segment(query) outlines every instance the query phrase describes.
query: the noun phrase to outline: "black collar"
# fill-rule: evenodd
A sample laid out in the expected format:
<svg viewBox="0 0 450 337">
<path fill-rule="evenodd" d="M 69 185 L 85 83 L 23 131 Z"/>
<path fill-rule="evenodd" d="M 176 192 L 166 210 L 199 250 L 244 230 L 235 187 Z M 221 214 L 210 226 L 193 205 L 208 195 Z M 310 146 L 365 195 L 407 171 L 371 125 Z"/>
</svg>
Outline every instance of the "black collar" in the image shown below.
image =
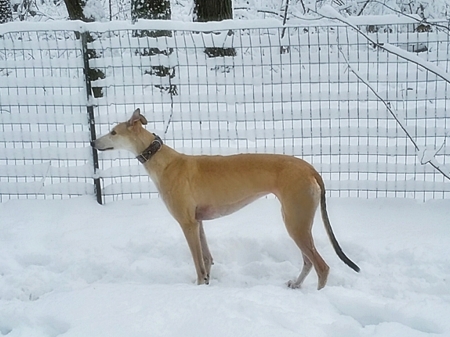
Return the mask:
<svg viewBox="0 0 450 337">
<path fill-rule="evenodd" d="M 152 156 L 162 148 L 163 142 L 161 138 L 157 135 L 153 133 L 153 134 L 155 138 L 152 142 L 141 154 L 136 157 L 140 162 L 144 164 L 146 162 L 151 159 Z"/>
</svg>

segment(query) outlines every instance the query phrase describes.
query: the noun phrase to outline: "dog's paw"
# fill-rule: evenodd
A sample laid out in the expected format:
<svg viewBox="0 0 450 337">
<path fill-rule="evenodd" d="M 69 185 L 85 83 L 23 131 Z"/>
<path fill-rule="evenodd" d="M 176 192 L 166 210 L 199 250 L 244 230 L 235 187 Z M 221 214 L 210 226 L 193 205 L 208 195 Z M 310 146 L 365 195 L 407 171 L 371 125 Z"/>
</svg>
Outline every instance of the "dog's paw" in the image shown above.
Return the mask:
<svg viewBox="0 0 450 337">
<path fill-rule="evenodd" d="M 205 278 L 200 278 L 200 276 L 197 280 L 197 284 L 199 285 L 203 285 L 204 284 L 209 285 L 209 283 L 210 279 L 209 274 L 204 277 Z"/>
<path fill-rule="evenodd" d="M 301 284 L 299 284 L 295 281 L 294 280 L 290 280 L 285 284 L 291 289 L 297 289 L 301 288 Z"/>
</svg>

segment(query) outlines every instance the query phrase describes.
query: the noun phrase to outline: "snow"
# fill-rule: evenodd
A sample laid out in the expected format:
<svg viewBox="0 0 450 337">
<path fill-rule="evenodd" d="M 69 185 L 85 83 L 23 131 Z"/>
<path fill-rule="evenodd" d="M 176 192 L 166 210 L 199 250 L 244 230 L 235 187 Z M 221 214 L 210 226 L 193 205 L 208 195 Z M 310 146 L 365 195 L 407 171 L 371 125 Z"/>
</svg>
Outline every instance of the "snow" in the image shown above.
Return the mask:
<svg viewBox="0 0 450 337">
<path fill-rule="evenodd" d="M 102 2 L 94 0 L 87 0 L 85 3 L 83 10 L 83 13 L 86 18 L 90 18 L 94 20 L 95 21 L 105 21 L 107 16 L 105 9 L 103 7 Z"/>
<path fill-rule="evenodd" d="M 162 20 L 146 20 L 142 19 L 134 23 L 127 21 L 93 22 L 87 23 L 77 20 L 66 21 L 64 20 L 59 20 L 44 22 L 11 22 L 0 25 L 0 34 L 11 32 L 44 31 L 55 30 L 61 30 L 61 26 L 66 30 L 70 30 L 82 32 L 88 31 L 103 32 L 108 32 L 112 30 L 130 30 L 134 29 L 163 30 L 182 30 L 202 32 L 221 31 L 227 31 L 231 29 L 238 29 L 267 28 L 279 28 L 284 26 L 276 19 L 252 20 L 253 21 L 245 20 L 241 21 L 235 20 L 225 20 L 218 22 L 207 22 L 203 23 Z"/>
<path fill-rule="evenodd" d="M 64 30 L 84 32 L 86 31 L 107 32 L 114 30 L 130 30 L 134 29 L 163 30 L 181 30 L 207 33 L 213 31 L 217 32 L 222 31 L 226 33 L 231 29 L 235 30 L 248 29 L 257 29 L 263 27 L 267 29 L 276 28 L 306 26 L 319 26 L 323 27 L 330 26 L 334 27 L 346 25 L 342 22 L 340 23 L 332 19 L 341 19 L 352 25 L 394 25 L 417 24 L 423 21 L 418 15 L 410 15 L 409 17 L 396 15 L 372 15 L 348 17 L 345 18 L 341 15 L 331 6 L 325 5 L 317 12 L 324 17 L 312 19 L 308 17 L 303 18 L 297 17 L 290 19 L 284 26 L 281 20 L 271 18 L 246 20 L 227 20 L 211 22 L 197 22 L 170 20 L 151 20 L 141 19 L 133 23 L 129 20 L 104 21 L 104 19 L 98 22 L 91 22 L 87 23 L 79 20 L 62 20 L 58 19 L 44 22 L 20 21 L 8 22 L 0 26 L 0 35 L 10 32 L 46 31 L 59 30 L 64 26 Z M 100 17 L 99 13 L 101 9 L 95 7 L 95 1 L 90 0 L 93 5 L 88 8 L 89 15 Z M 441 19 L 431 19 L 427 22 L 434 23 L 445 23 L 445 18 Z M 310 7 L 313 12 L 316 12 L 314 8 Z"/>
<path fill-rule="evenodd" d="M 357 275 L 336 257 L 318 218 L 314 229 L 317 247 L 332 269 L 327 287 L 319 293 L 314 272 L 307 279 L 303 290 L 289 290 L 284 282 L 297 276 L 302 263 L 300 253 L 283 228 L 277 200 L 264 198 L 237 214 L 205 225 L 215 262 L 210 286 L 194 286 L 195 269 L 181 231 L 159 199 L 116 201 L 100 207 L 93 198 L 92 176 L 111 180 L 104 188 L 104 194 L 143 193 L 156 190 L 134 158 L 119 155 L 101 154 L 101 161 L 112 161 L 93 174 L 85 113 L 81 114 L 86 99 L 79 65 L 83 62 L 76 41 L 66 37 L 60 41 L 49 39 L 44 47 L 34 39 L 5 40 L 4 50 L 17 46 L 29 50 L 61 48 L 72 52 L 71 57 L 50 59 L 45 53 L 26 60 L 0 61 L 0 68 L 15 68 L 15 74 L 4 76 L 2 106 L 15 106 L 10 111 L 2 110 L 2 123 L 30 125 L 23 130 L 13 125 L 4 127 L 0 136 L 3 140 L 1 175 L 21 177 L 0 182 L 1 193 L 50 195 L 90 194 L 84 197 L 65 200 L 11 200 L 0 205 L 0 334 L 10 337 L 71 336 L 274 336 L 450 336 L 450 322 L 449 200 L 422 202 L 394 199 L 329 199 L 331 223 L 344 250 L 363 270 Z M 370 153 L 395 158 L 404 141 L 372 143 L 349 136 L 363 135 L 394 140 L 398 130 L 385 120 L 386 112 L 373 103 L 360 110 L 343 104 L 344 115 L 336 115 L 334 106 L 325 107 L 306 103 L 312 100 L 361 100 L 367 90 L 355 91 L 356 78 L 347 79 L 349 89 L 339 92 L 329 85 L 342 80 L 337 50 L 316 33 L 297 37 L 285 35 L 284 41 L 299 46 L 313 44 L 313 53 L 303 53 L 301 48 L 277 59 L 276 70 L 296 55 L 306 63 L 311 56 L 333 65 L 289 66 L 290 76 L 326 83 L 328 88 L 314 84 L 307 87 L 283 85 L 282 76 L 262 68 L 268 61 L 262 57 L 251 60 L 252 76 L 242 76 L 247 63 L 234 57 L 235 77 L 194 73 L 197 79 L 189 78 L 191 84 L 234 84 L 244 92 L 226 96 L 227 90 L 208 96 L 200 89 L 178 97 L 171 121 L 184 131 L 171 134 L 168 143 L 184 153 L 231 153 L 240 150 L 240 141 L 245 140 L 244 152 L 259 152 L 258 141 L 264 142 L 263 152 L 288 152 L 296 146 L 304 156 L 357 155 L 347 161 L 314 163 L 318 170 L 328 172 L 327 186 L 330 190 L 375 191 L 448 191 L 447 182 L 419 180 L 411 174 L 434 172 L 432 167 L 411 162 L 402 163 L 402 180 L 388 180 L 374 174 L 352 175 L 347 172 L 385 172 L 385 176 L 398 173 L 399 164 L 373 156 L 366 162 L 358 154 Z M 282 28 L 280 20 L 227 21 L 210 23 L 141 20 L 134 25 L 129 22 L 83 23 L 78 21 L 16 22 L 0 25 L 0 35 L 11 32 L 67 30 L 104 32 L 147 28 L 208 32 L 221 30 L 225 33 L 207 36 L 199 34 L 186 41 L 176 36 L 163 40 L 169 46 L 196 47 L 228 45 L 228 29 Z M 140 102 L 165 102 L 138 90 L 134 93 L 115 91 L 107 97 L 89 102 L 99 106 L 99 129 L 126 118 L 128 108 Z M 379 93 L 405 102 L 421 98 L 436 102 L 435 117 L 446 117 L 446 86 L 418 87 L 404 97 L 404 90 L 378 88 Z M 436 72 L 439 77 L 448 79 L 447 71 L 391 44 L 424 42 L 431 34 L 397 34 L 384 43 L 385 48 Z M 387 54 L 370 53 L 357 70 L 369 80 L 388 81 L 390 74 Z M 295 97 L 309 113 L 292 122 L 291 129 L 279 122 L 293 104 L 273 104 L 274 98 L 281 100 L 291 90 L 302 92 Z M 153 60 L 110 55 L 91 61 L 98 66 L 152 65 Z M 93 83 L 109 86 L 151 86 L 152 80 L 121 74 Z M 415 19 L 393 16 L 344 18 L 348 24 L 412 23 Z M 278 35 L 261 36 L 255 41 L 240 35 L 239 48 L 279 46 Z M 396 68 L 397 81 L 435 79 L 427 72 L 419 73 L 401 65 Z M 434 158 L 438 147 L 432 143 L 423 144 L 418 154 L 421 164 L 429 162 L 449 171 Z M 413 124 L 416 138 L 432 134 L 446 140 L 446 127 Z M 289 25 L 341 26 L 345 24 L 325 19 L 321 20 L 291 20 Z M 125 46 L 119 35 L 90 44 L 98 48 Z M 228 63 L 196 58 L 194 64 L 213 70 Z M 55 72 L 30 75 L 28 67 L 56 67 Z M 274 126 L 260 124 L 269 104 Z M 361 52 L 346 48 L 350 62 L 356 64 Z M 416 106 L 417 119 L 423 119 L 429 110 Z M 447 64 L 436 53 L 421 57 Z M 302 135 L 302 143 L 283 140 L 296 134 Z M 64 84 L 69 87 L 56 92 L 42 90 Z M 190 54 L 180 53 L 180 64 L 187 65 Z M 165 121 L 162 111 L 153 111 L 153 119 Z M 357 35 L 347 34 L 348 44 L 359 42 Z M 109 105 L 130 104 L 119 113 Z M 139 39 L 129 40 L 128 50 L 140 45 Z M 217 112 L 206 105 L 212 97 L 217 104 Z M 337 17 L 335 9 L 324 7 L 325 14 Z M 205 121 L 203 129 L 194 128 L 192 121 Z M 33 126 L 40 123 L 57 125 L 46 129 Z M 162 122 L 151 131 L 164 134 Z M 372 62 L 378 62 L 376 75 L 369 70 Z M 276 91 L 263 89 L 262 84 L 276 85 Z M 319 135 L 327 138 L 318 143 L 309 139 Z M 170 83 L 185 85 L 181 76 Z M 258 103 L 244 99 L 251 92 Z M 360 117 L 357 125 L 345 119 Z M 62 114 L 58 105 L 71 107 Z M 313 123 L 319 117 L 332 120 Z M 56 144 L 61 138 L 69 145 Z M 43 143 L 39 149 L 30 143 Z M 91 13 L 103 14 L 93 7 Z"/>
<path fill-rule="evenodd" d="M 349 20 L 345 18 L 336 11 L 332 6 L 326 5 L 321 8 L 320 12 L 324 17 L 336 19 L 352 27 L 365 36 L 366 38 L 379 47 L 388 51 L 393 54 L 398 56 L 402 58 L 415 63 L 426 69 L 445 80 L 446 82 L 450 82 L 450 74 L 443 69 L 430 62 L 423 59 L 414 54 L 404 50 L 400 48 L 389 43 L 380 43 L 372 39 L 365 34 L 360 30 Z"/>
<path fill-rule="evenodd" d="M 428 21 L 446 16 L 450 9 L 449 0 L 418 0 L 412 1 L 388 0 L 368 2 L 351 0 L 345 1 L 328 1 L 304 0 L 288 2 L 288 11 L 287 22 L 292 22 L 294 18 L 299 17 L 311 21 L 318 19 L 311 11 L 304 14 L 304 6 L 317 9 L 324 5 L 329 4 L 344 14 L 361 21 L 365 24 L 364 18 L 379 17 L 383 16 L 400 17 L 405 14 L 420 21 L 424 18 Z M 249 20 L 275 18 L 280 22 L 284 20 L 285 10 L 285 3 L 278 0 L 233 0 L 234 19 L 243 20 Z M 64 1 L 43 0 L 29 4 L 32 14 L 26 12 L 24 6 L 20 6 L 17 12 L 13 13 L 13 17 L 18 20 L 19 12 L 27 21 L 46 21 L 58 19 L 67 19 L 68 15 Z M 96 2 L 91 0 L 85 5 L 85 15 L 92 13 L 96 20 L 130 20 L 131 13 L 130 6 L 130 1 L 115 1 L 111 2 L 103 1 Z M 171 1 L 172 20 L 193 21 L 193 1 L 188 0 Z M 12 0 L 12 4 L 19 4 L 22 0 Z M 361 16 L 356 16 L 364 9 Z"/>
<path fill-rule="evenodd" d="M 156 189 L 136 160 L 128 154 L 99 154 L 100 169 L 94 171 L 88 119 L 85 104 L 94 105 L 97 136 L 105 133 L 115 123 L 126 119 L 132 109 L 140 107 L 151 123 L 148 129 L 162 136 L 166 143 L 183 153 L 222 154 L 245 152 L 284 153 L 299 156 L 311 162 L 324 176 L 330 191 L 352 195 L 362 192 L 394 196 L 391 192 L 405 196 L 423 198 L 446 195 L 450 185 L 432 166 L 448 173 L 445 143 L 432 161 L 424 160 L 423 149 L 440 148 L 447 135 L 447 88 L 445 68 L 448 62 L 446 42 L 441 33 L 417 34 L 376 34 L 387 45 L 393 41 L 404 48 L 430 38 L 429 51 L 416 56 L 411 53 L 403 53 L 421 60 L 415 62 L 432 67 L 431 61 L 443 69 L 441 79 L 427 71 L 419 70 L 389 53 L 368 47 L 353 30 L 342 29 L 343 23 L 324 34 L 316 34 L 316 30 L 299 31 L 294 28 L 281 38 L 278 29 L 271 32 L 265 27 L 280 26 L 279 21 L 245 21 L 208 24 L 144 21 L 85 24 L 80 22 L 14 23 L 1 25 L 0 32 L 16 30 L 25 32 L 4 35 L 5 49 L 25 49 L 26 53 L 6 54 L 6 59 L 0 62 L 0 68 L 5 67 L 0 85 L 2 131 L 0 135 L 0 198 L 62 198 L 76 194 L 93 194 L 92 178 L 101 178 L 105 200 L 130 197 L 145 193 L 156 194 Z M 93 86 L 104 86 L 105 97 L 86 100 L 80 41 L 68 32 L 60 32 L 61 26 L 66 29 L 112 31 L 88 46 L 102 49 L 102 57 L 91 61 L 92 65 L 105 69 L 106 79 L 94 81 Z M 403 137 L 403 133 L 365 85 L 360 85 L 357 77 L 349 74 L 337 47 L 341 45 L 350 65 L 369 81 L 382 97 L 388 97 L 395 111 L 402 116 L 421 150 L 417 152 Z M 190 34 L 179 30 L 184 28 L 199 31 L 222 29 L 232 27 L 261 27 L 256 32 L 236 31 L 233 37 L 239 55 L 228 60 L 206 58 L 202 48 L 229 43 L 228 29 L 219 34 Z M 151 39 L 134 39 L 129 28 L 163 28 L 161 23 L 178 31 L 171 38 Z M 177 66 L 176 75 L 172 80 L 143 75 L 143 68 L 154 63 Z M 175 48 L 170 57 L 141 57 L 135 53 L 136 48 L 146 46 Z M 178 96 L 162 95 L 153 85 L 178 85 Z M 280 55 L 279 50 L 284 43 L 291 45 L 290 53 Z"/>
<path fill-rule="evenodd" d="M 205 223 L 205 231 L 215 260 L 210 286 L 194 285 L 195 271 L 187 245 L 179 227 L 166 210 L 160 199 L 145 199 L 113 202 L 103 206 L 98 205 L 92 196 L 64 200 L 12 200 L 0 205 L 0 333 L 9 337 L 24 336 L 200 336 L 358 336 L 450 336 L 450 259 L 450 206 L 449 200 L 431 201 L 426 203 L 397 199 L 361 199 L 329 198 L 329 213 L 336 236 L 347 255 L 361 267 L 361 273 L 355 273 L 338 259 L 331 247 L 320 219 L 316 218 L 314 232 L 317 248 L 331 268 L 328 284 L 322 291 L 316 291 L 317 279 L 313 271 L 300 290 L 287 289 L 285 282 L 296 277 L 301 266 L 300 253 L 288 236 L 282 223 L 278 202 L 273 198 L 261 199 L 234 215 Z"/>
<path fill-rule="evenodd" d="M 383 49 L 387 50 L 392 53 L 417 64 L 426 69 L 445 80 L 446 82 L 450 82 L 450 74 L 440 67 L 437 66 L 431 62 L 426 61 L 416 55 L 410 53 L 388 43 L 382 45 Z"/>
</svg>

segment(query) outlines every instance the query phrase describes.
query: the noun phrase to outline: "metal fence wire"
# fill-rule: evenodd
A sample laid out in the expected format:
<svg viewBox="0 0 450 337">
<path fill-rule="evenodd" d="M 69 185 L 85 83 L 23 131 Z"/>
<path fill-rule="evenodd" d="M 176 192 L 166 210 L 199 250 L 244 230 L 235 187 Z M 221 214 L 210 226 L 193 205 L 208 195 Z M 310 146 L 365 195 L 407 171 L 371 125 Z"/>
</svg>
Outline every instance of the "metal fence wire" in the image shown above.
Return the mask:
<svg viewBox="0 0 450 337">
<path fill-rule="evenodd" d="M 68 23 L 66 29 L 54 29 L 54 25 L 24 26 L 12 23 L 0 26 L 0 185 L 1 201 L 19 198 L 58 198 L 97 193 L 99 201 L 157 196 L 157 191 L 140 163 L 129 153 L 119 151 L 96 154 L 89 145 L 93 137 L 106 133 L 115 123 L 127 120 L 135 108 L 139 108 L 149 121 L 147 129 L 160 135 L 168 145 L 187 154 L 228 154 L 244 152 L 282 153 L 301 157 L 313 164 L 324 178 L 329 194 L 337 196 L 380 197 L 410 197 L 424 200 L 450 196 L 450 182 L 423 158 L 429 155 L 445 169 L 450 166 L 450 148 L 447 141 L 450 119 L 449 82 L 425 68 L 432 64 L 447 77 L 449 70 L 449 31 L 432 27 L 424 31 L 410 21 L 388 25 L 385 21 L 357 27 L 374 40 L 396 46 L 423 61 L 414 63 L 380 48 L 353 29 L 341 23 L 322 21 L 314 24 L 284 27 L 242 22 L 240 27 L 231 29 L 225 25 L 177 24 L 142 21 L 136 25 Z M 421 150 L 417 151 L 405 132 L 383 103 L 369 88 L 368 83 L 390 106 Z M 156 29 L 170 30 L 170 36 L 146 37 L 133 33 L 138 29 Z M 228 51 L 225 56 L 209 57 L 212 49 Z M 94 81 L 88 74 L 92 68 L 103 74 Z M 93 94 L 95 88 L 100 88 L 101 94 Z"/>
</svg>

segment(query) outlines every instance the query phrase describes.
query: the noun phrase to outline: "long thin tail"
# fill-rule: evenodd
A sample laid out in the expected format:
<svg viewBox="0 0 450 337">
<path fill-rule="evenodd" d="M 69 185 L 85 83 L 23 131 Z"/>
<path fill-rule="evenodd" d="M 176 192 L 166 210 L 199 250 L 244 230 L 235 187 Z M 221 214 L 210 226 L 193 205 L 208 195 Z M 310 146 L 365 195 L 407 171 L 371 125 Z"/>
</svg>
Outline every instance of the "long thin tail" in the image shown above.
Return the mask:
<svg viewBox="0 0 450 337">
<path fill-rule="evenodd" d="M 361 269 L 352 261 L 347 257 L 338 243 L 331 226 L 326 208 L 326 200 L 325 189 L 323 181 L 319 174 L 316 178 L 321 190 L 321 199 L 320 199 L 322 219 L 327 233 L 334 249 L 339 258 L 346 264 L 351 268 L 357 272 Z"/>
</svg>

